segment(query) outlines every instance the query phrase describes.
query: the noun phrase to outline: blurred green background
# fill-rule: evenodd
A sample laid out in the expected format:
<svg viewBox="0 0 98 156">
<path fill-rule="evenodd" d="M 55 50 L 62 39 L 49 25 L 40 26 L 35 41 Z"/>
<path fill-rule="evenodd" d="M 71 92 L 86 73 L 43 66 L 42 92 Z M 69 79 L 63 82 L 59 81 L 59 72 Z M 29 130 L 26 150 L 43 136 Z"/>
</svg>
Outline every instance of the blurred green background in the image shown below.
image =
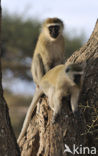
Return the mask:
<svg viewBox="0 0 98 156">
<path fill-rule="evenodd" d="M 3 14 L 2 19 L 2 52 L 1 50 L 2 59 L 3 81 L 2 79 L 4 91 L 4 95 L 9 107 L 9 111 L 12 123 L 16 136 L 17 137 L 19 133 L 26 113 L 27 109 L 30 104 L 35 88 L 32 77 L 30 69 L 32 58 L 34 50 L 40 31 L 41 24 L 39 20 L 35 19 L 27 18 L 24 20 L 21 15 L 10 15 L 6 10 Z M 76 33 L 71 31 L 71 34 L 66 30 L 66 33 L 64 30 L 65 43 L 66 47 L 65 52 L 66 60 L 73 52 L 81 47 L 86 39 L 85 34 L 81 33 L 81 35 L 77 36 L 77 35 L 73 37 L 73 36 L 70 35 Z"/>
</svg>

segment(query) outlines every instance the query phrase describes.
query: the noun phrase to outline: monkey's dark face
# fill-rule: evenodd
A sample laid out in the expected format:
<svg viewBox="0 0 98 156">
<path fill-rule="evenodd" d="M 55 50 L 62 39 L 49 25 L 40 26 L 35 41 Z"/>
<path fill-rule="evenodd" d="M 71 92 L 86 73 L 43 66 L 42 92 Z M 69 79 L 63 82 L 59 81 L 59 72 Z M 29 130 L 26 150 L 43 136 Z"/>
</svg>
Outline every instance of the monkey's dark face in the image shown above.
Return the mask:
<svg viewBox="0 0 98 156">
<path fill-rule="evenodd" d="M 60 26 L 58 25 L 51 25 L 47 28 L 49 29 L 49 33 L 52 38 L 57 38 L 59 34 L 60 28 Z"/>
<path fill-rule="evenodd" d="M 78 86 L 81 82 L 81 74 L 74 74 L 74 81 Z"/>
<path fill-rule="evenodd" d="M 74 81 L 76 85 L 77 84 L 79 87 L 81 84 L 82 77 L 83 73 L 83 70 L 81 66 L 77 64 L 70 64 L 70 66 L 69 64 L 65 70 L 66 74 L 68 75 L 71 80 L 72 78 L 73 83 Z"/>
</svg>

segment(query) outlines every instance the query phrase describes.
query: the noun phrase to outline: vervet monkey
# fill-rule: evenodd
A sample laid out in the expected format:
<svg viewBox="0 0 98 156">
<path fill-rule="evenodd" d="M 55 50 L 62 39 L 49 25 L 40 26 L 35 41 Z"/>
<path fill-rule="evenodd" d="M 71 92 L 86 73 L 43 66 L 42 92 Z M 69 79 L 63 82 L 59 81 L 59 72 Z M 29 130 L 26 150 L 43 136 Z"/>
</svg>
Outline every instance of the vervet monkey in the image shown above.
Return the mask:
<svg viewBox="0 0 98 156">
<path fill-rule="evenodd" d="M 71 99 L 70 99 L 72 111 L 73 113 L 77 112 L 78 108 L 78 99 L 82 83 L 82 80 L 83 70 L 81 66 L 77 64 L 70 64 L 68 65 L 59 65 L 55 67 L 46 73 L 42 78 L 39 84 L 39 90 L 36 91 L 34 95 L 34 97 L 30 106 L 27 113 L 23 126 L 22 130 L 18 139 L 18 143 L 19 143 L 21 139 L 24 135 L 26 131 L 30 120 L 31 120 L 32 112 L 33 112 L 40 97 L 43 93 L 48 97 L 48 100 L 50 108 L 53 110 L 53 114 L 52 121 L 54 123 L 57 116 L 60 112 L 62 104 L 62 99 L 64 96 L 71 95 Z"/>
<path fill-rule="evenodd" d="M 62 21 L 58 18 L 50 18 L 46 19 L 42 26 L 42 29 L 38 39 L 36 47 L 34 53 L 32 62 L 31 71 L 33 76 L 33 80 L 36 84 L 38 86 L 41 79 L 45 73 L 57 65 L 65 63 L 64 62 L 64 53 L 65 49 L 63 33 L 64 26 Z"/>
</svg>

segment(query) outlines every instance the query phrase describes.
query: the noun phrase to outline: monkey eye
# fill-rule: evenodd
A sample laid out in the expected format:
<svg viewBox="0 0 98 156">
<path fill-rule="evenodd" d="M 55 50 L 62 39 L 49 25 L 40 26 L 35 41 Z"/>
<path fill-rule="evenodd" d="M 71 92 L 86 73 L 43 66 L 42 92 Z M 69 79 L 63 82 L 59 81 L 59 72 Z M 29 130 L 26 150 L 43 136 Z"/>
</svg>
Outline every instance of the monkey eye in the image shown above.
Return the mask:
<svg viewBox="0 0 98 156">
<path fill-rule="evenodd" d="M 49 26 L 49 31 L 52 31 L 53 27 L 54 26 Z"/>
<path fill-rule="evenodd" d="M 58 31 L 60 27 L 61 26 L 54 26 L 55 31 Z"/>
<path fill-rule="evenodd" d="M 56 25 L 54 26 L 49 26 L 49 31 L 51 32 L 53 30 L 58 31 L 60 28 L 61 27 Z"/>
<path fill-rule="evenodd" d="M 69 67 L 66 69 L 66 73 L 69 72 L 70 68 Z"/>
</svg>

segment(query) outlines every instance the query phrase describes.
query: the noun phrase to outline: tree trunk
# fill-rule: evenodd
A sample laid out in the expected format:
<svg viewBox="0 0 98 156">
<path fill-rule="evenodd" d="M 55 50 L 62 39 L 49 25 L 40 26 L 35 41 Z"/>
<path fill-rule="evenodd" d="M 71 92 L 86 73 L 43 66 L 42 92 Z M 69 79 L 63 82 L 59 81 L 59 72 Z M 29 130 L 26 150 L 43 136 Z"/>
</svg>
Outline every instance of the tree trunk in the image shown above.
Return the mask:
<svg viewBox="0 0 98 156">
<path fill-rule="evenodd" d="M 91 146 L 97 147 L 97 142 L 96 138 L 97 132 L 97 108 L 98 100 L 97 102 L 98 85 L 97 81 L 98 81 L 98 31 L 98 22 L 97 20 L 95 28 L 90 38 L 86 44 L 79 50 L 73 53 L 73 55 L 67 60 L 66 64 L 69 62 L 73 63 L 71 62 L 79 63 L 86 62 L 84 81 L 79 101 L 79 107 L 80 115 L 78 120 L 74 118 L 74 117 L 69 107 L 69 97 L 66 97 L 63 101 L 63 108 L 57 122 L 56 122 L 53 126 L 51 122 L 52 116 L 52 112 L 48 105 L 46 97 L 42 97 L 37 105 L 37 107 L 35 111 L 32 115 L 32 119 L 28 127 L 27 132 L 20 142 L 21 155 L 24 156 L 68 156 L 72 155 L 71 153 L 67 152 L 65 152 L 66 147 L 64 146 L 68 145 L 73 153 L 73 145 L 75 144 L 76 147 L 80 147 L 80 152 L 78 148 L 78 151 L 73 155 L 82 154 L 83 156 L 83 149 L 81 152 L 81 148 L 86 146 L 87 147 L 93 147 Z M 84 156 L 88 155 L 87 150 Z M 88 154 L 91 155 L 93 154 Z"/>
<path fill-rule="evenodd" d="M 1 82 L 2 77 L 1 70 L 1 0 L 0 1 L 0 156 L 19 156 L 20 154 L 18 146 L 16 142 L 16 139 L 12 129 L 10 120 L 9 115 L 8 108 L 6 103 L 3 97 L 3 92 Z"/>
</svg>

